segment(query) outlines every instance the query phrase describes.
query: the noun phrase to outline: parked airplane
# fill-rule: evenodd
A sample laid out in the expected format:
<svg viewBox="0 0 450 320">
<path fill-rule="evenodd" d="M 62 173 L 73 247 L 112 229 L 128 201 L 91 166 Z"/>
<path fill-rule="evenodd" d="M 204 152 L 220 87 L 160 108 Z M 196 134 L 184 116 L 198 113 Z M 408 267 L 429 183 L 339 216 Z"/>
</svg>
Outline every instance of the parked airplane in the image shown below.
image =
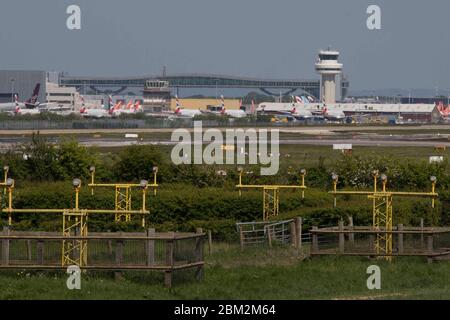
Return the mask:
<svg viewBox="0 0 450 320">
<path fill-rule="evenodd" d="M 86 108 L 84 98 L 85 97 L 81 96 L 82 106 L 80 110 L 80 112 L 83 117 L 92 118 L 101 118 L 108 117 L 111 115 L 109 109 L 103 107 L 103 105 L 99 108 Z M 111 96 L 109 101 L 111 106 L 111 104 L 112 100 Z"/>
<path fill-rule="evenodd" d="M 221 112 L 222 115 L 231 116 L 229 117 L 238 118 L 243 118 L 247 116 L 247 115 L 245 112 L 245 111 L 238 109 L 240 110 L 227 110 L 225 106 L 223 106 Z"/>
<path fill-rule="evenodd" d="M 325 105 L 324 104 L 323 108 L 318 111 L 312 113 L 317 115 L 321 115 L 326 119 L 332 121 L 341 121 L 345 119 L 346 117 L 343 111 L 331 108 L 329 108 Z"/>
<path fill-rule="evenodd" d="M 0 106 L 0 111 L 3 112 L 13 112 L 19 105 L 20 107 L 20 103 L 19 103 L 17 94 L 15 94 L 14 97 L 14 102 L 5 103 L 1 103 Z M 24 105 L 22 102 L 21 106 L 24 107 Z"/>
<path fill-rule="evenodd" d="M 15 114 L 26 115 L 36 115 L 41 113 L 41 110 L 38 108 L 31 109 L 23 108 L 19 107 L 21 106 L 17 106 L 14 112 Z"/>
<path fill-rule="evenodd" d="M 124 109 L 120 106 L 115 109 L 111 110 L 113 111 L 111 112 L 113 116 L 118 116 L 122 114 L 132 114 L 137 113 L 142 111 L 140 104 L 140 101 L 137 101 L 135 104 L 131 99 Z"/>
<path fill-rule="evenodd" d="M 179 102 L 178 96 L 176 96 L 176 109 L 174 113 L 177 116 L 193 118 L 196 116 L 200 115 L 203 113 L 199 110 L 194 110 L 186 109 L 182 109 Z"/>
<path fill-rule="evenodd" d="M 304 120 L 308 119 L 313 118 L 313 116 L 312 112 L 306 109 L 302 108 L 297 108 L 294 103 L 291 113 L 296 119 L 300 120 Z"/>
<path fill-rule="evenodd" d="M 37 83 L 32 93 L 32 94 L 31 98 L 24 102 L 19 102 L 19 98 L 16 93 L 14 96 L 14 102 L 6 103 L 1 103 L 0 106 L 0 111 L 12 111 L 16 112 L 17 107 L 20 107 L 20 109 L 32 109 L 40 107 L 46 107 L 50 104 L 46 103 L 41 103 L 37 101 L 39 95 L 40 87 L 40 83 Z"/>
</svg>

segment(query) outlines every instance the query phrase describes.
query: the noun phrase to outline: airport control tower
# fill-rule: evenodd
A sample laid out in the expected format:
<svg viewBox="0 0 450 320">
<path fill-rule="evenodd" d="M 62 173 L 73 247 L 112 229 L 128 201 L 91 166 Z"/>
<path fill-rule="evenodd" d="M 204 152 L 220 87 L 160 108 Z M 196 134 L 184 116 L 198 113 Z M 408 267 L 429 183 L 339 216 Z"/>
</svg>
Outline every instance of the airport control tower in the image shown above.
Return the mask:
<svg viewBox="0 0 450 320">
<path fill-rule="evenodd" d="M 316 70 L 321 76 L 321 92 L 320 94 L 323 101 L 327 104 L 332 104 L 336 102 L 336 76 L 341 74 L 343 68 L 342 64 L 338 62 L 339 52 L 329 49 L 327 50 L 321 50 L 319 53 L 319 57 L 315 65 Z"/>
</svg>

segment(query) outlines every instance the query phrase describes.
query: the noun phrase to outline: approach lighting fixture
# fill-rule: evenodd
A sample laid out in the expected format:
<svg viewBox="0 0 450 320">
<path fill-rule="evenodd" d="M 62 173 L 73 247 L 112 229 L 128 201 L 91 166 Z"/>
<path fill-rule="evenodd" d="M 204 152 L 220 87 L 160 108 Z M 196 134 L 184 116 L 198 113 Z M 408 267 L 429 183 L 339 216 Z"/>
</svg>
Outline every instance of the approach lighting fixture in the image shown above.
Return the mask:
<svg viewBox="0 0 450 320">
<path fill-rule="evenodd" d="M 148 181 L 146 180 L 141 180 L 140 182 L 140 186 L 142 189 L 146 189 L 148 185 Z"/>
<path fill-rule="evenodd" d="M 81 180 L 77 178 L 73 179 L 72 183 L 74 188 L 79 188 L 81 185 Z"/>
<path fill-rule="evenodd" d="M 10 178 L 9 177 L 6 181 L 6 186 L 10 188 L 13 186 L 14 186 L 14 179 Z"/>
</svg>

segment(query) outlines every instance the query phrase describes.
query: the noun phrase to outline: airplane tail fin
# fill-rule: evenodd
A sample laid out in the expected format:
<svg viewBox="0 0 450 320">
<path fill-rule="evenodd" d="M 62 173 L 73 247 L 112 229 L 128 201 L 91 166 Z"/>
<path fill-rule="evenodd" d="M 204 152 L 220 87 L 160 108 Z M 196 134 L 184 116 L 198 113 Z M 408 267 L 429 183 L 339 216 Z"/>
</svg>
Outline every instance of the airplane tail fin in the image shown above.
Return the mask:
<svg viewBox="0 0 450 320">
<path fill-rule="evenodd" d="M 112 110 L 114 107 L 113 100 L 112 96 L 109 96 L 109 101 L 108 110 Z"/>
<path fill-rule="evenodd" d="M 31 98 L 26 102 L 32 105 L 35 105 L 37 101 L 39 95 L 40 89 L 40 83 L 37 83 L 34 89 Z"/>
<path fill-rule="evenodd" d="M 131 110 L 133 107 L 133 102 L 134 101 L 130 100 L 126 107 L 127 110 Z"/>
</svg>

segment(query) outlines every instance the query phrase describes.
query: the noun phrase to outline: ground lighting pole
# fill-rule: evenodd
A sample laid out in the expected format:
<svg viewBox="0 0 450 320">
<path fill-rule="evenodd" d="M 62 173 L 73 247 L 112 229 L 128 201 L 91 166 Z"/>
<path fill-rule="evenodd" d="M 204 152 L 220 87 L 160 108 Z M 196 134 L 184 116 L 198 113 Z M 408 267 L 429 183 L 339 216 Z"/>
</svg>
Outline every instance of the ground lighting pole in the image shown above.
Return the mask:
<svg viewBox="0 0 450 320">
<path fill-rule="evenodd" d="M 386 231 L 383 233 L 378 233 L 376 237 L 375 250 L 378 255 L 384 255 L 389 262 L 392 257 L 392 237 L 393 215 L 393 196 L 404 197 L 426 197 L 431 198 L 431 205 L 433 209 L 435 206 L 435 199 L 439 196 L 436 192 L 436 182 L 437 180 L 435 176 L 430 177 L 431 185 L 431 192 L 402 192 L 388 191 L 387 188 L 388 177 L 384 174 L 380 175 L 378 169 L 371 172 L 374 182 L 373 191 L 337 191 L 337 185 L 340 177 L 334 173 L 332 174 L 333 186 L 333 191 L 328 192 L 334 196 L 334 205 L 336 208 L 336 199 L 338 195 L 359 195 L 366 196 L 372 200 L 373 222 L 373 229 L 376 231 Z M 382 189 L 378 191 L 377 184 L 379 176 L 381 178 L 382 184 Z"/>
<path fill-rule="evenodd" d="M 306 188 L 305 182 L 306 170 L 302 169 L 300 172 L 300 177 L 301 185 L 246 185 L 242 183 L 242 179 L 244 172 L 242 167 L 238 167 L 239 178 L 239 182 L 236 186 L 239 190 L 239 195 L 242 196 L 242 189 L 262 189 L 263 193 L 263 221 L 267 221 L 270 217 L 278 216 L 279 212 L 280 193 L 280 189 L 300 189 L 302 192 L 302 198 L 304 198 L 304 192 Z"/>
<path fill-rule="evenodd" d="M 124 220 L 127 222 L 131 221 L 131 214 L 126 213 L 132 211 L 132 197 L 131 199 L 132 190 L 139 187 L 142 191 L 143 195 L 142 212 L 145 213 L 146 211 L 145 207 L 146 203 L 145 198 L 148 188 L 153 188 L 154 196 L 156 196 L 158 187 L 157 180 L 157 175 L 159 170 L 157 166 L 152 167 L 153 179 L 153 183 L 149 184 L 147 180 L 142 180 L 139 184 L 131 183 L 95 183 L 95 174 L 96 170 L 95 166 L 91 166 L 89 170 L 91 174 L 91 183 L 88 185 L 91 189 L 91 195 L 95 194 L 94 193 L 94 188 L 98 187 L 107 188 L 113 188 L 115 191 L 115 221 L 120 222 Z M 142 222 L 142 226 L 145 227 L 145 218 L 143 215 Z"/>
</svg>

